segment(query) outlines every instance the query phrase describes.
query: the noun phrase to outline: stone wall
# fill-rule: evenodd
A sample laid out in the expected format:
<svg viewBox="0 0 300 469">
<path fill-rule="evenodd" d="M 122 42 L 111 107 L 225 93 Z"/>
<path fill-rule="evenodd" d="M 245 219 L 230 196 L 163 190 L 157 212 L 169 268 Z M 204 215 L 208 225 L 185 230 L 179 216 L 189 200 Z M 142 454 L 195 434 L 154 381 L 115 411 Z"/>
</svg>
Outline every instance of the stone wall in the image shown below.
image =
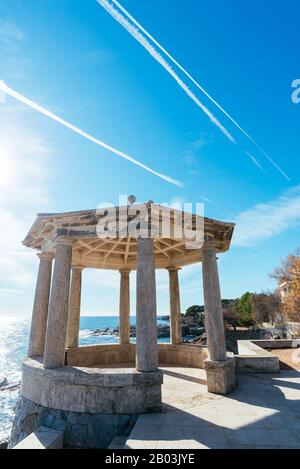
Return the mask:
<svg viewBox="0 0 300 469">
<path fill-rule="evenodd" d="M 193 367 L 197 368 L 204 369 L 204 362 L 208 356 L 208 352 L 207 347 L 199 345 L 187 344 L 176 345 L 168 344 L 159 344 L 158 347 L 159 363 L 162 365 L 172 365 Z"/>
<path fill-rule="evenodd" d="M 69 366 L 74 366 L 85 367 L 107 365 L 113 365 L 122 363 L 126 363 L 134 366 L 135 362 L 135 346 L 132 344 L 111 344 L 107 345 L 100 345 L 82 346 L 77 348 L 67 349 L 66 354 L 66 364 Z"/>
<path fill-rule="evenodd" d="M 300 338 L 300 323 L 288 322 L 286 324 L 286 328 L 287 338 L 290 339 L 295 339 Z"/>
<path fill-rule="evenodd" d="M 133 366 L 135 365 L 135 344 L 127 344 L 123 345 L 115 344 L 111 345 L 87 346 L 83 347 L 68 349 L 66 353 L 66 362 L 68 366 L 81 366 L 81 367 L 106 365 L 110 364 L 127 363 Z M 204 362 L 208 355 L 207 347 L 199 345 L 187 344 L 173 345 L 169 343 L 162 343 L 158 345 L 158 357 L 160 365 L 170 365 L 189 366 L 204 369 Z"/>
<path fill-rule="evenodd" d="M 13 447 L 34 431 L 41 426 L 64 432 L 64 448 L 98 449 L 107 448 L 113 438 L 118 435 L 129 435 L 137 419 L 137 416 L 126 414 L 122 415 L 100 414 L 79 413 L 75 412 L 68 412 L 60 410 L 54 410 L 37 404 L 21 396 L 18 403 L 9 447 Z"/>
<path fill-rule="evenodd" d="M 226 342 L 227 350 L 228 350 L 236 354 L 238 353 L 238 341 L 253 341 L 262 340 L 283 339 L 287 338 L 286 326 L 273 326 L 270 324 L 264 328 L 252 330 L 251 329 L 243 330 L 225 330 Z"/>
<path fill-rule="evenodd" d="M 146 373 L 139 373 L 133 368 L 114 368 L 108 369 L 68 367 L 50 370 L 44 369 L 41 360 L 26 358 L 23 362 L 21 393 L 22 397 L 44 407 L 63 411 L 96 414 L 135 414 L 160 411 L 161 407 L 161 385 L 163 381 L 163 375 L 161 371 Z"/>
<path fill-rule="evenodd" d="M 127 433 L 135 422 L 138 414 L 150 412 L 156 412 L 161 410 L 161 386 L 163 379 L 162 371 L 138 373 L 135 368 L 103 368 L 65 367 L 58 369 L 43 369 L 42 359 L 25 358 L 23 362 L 21 393 L 13 426 L 10 447 L 14 446 L 40 427 L 44 427 L 64 432 L 64 446 L 77 448 L 106 448 L 115 436 Z"/>
</svg>

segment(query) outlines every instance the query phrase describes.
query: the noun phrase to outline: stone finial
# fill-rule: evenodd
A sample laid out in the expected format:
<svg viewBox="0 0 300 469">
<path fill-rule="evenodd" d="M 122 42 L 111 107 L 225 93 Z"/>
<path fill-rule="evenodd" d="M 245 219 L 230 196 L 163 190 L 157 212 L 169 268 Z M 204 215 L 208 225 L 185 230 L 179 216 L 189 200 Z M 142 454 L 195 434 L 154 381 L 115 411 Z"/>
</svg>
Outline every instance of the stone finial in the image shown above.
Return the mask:
<svg viewBox="0 0 300 469">
<path fill-rule="evenodd" d="M 128 198 L 128 201 L 130 205 L 133 205 L 136 201 L 136 196 L 132 195 L 131 194 Z"/>
</svg>

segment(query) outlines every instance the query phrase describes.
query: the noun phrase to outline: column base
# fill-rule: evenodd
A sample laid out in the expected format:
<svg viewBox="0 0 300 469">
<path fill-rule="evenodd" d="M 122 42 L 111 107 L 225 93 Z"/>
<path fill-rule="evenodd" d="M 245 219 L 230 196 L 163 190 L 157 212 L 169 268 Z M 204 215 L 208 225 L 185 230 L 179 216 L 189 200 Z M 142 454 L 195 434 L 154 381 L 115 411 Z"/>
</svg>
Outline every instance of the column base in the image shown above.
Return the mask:
<svg viewBox="0 0 300 469">
<path fill-rule="evenodd" d="M 235 360 L 234 358 L 229 358 L 224 361 L 212 361 L 209 359 L 205 359 L 205 368 L 207 376 L 207 388 L 209 392 L 216 394 L 227 395 L 235 389 L 236 385 Z"/>
</svg>

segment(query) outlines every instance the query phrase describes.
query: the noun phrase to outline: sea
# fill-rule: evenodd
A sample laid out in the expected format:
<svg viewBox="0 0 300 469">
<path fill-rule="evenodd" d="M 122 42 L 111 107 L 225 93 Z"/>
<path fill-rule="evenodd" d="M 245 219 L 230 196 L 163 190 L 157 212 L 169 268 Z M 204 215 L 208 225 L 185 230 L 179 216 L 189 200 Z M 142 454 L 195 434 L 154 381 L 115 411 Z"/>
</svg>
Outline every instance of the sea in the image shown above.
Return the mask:
<svg viewBox="0 0 300 469">
<path fill-rule="evenodd" d="M 30 320 L 10 317 L 0 317 L 0 377 L 6 377 L 9 384 L 20 383 L 21 375 L 21 365 L 23 357 L 26 355 L 27 351 L 30 326 Z M 96 317 L 82 317 L 80 324 L 80 332 L 79 341 L 80 345 L 94 345 L 101 344 L 118 343 L 118 336 L 94 334 L 95 331 L 118 328 L 119 316 L 98 316 Z M 3 391 L 0 387 L 0 440 L 6 437 L 10 430 L 14 416 L 14 410 L 18 397 L 19 389 Z M 165 324 L 168 320 L 158 317 L 158 324 Z M 168 342 L 170 338 L 158 339 L 159 342 Z M 135 326 L 135 317 L 131 317 L 131 324 Z M 136 340 L 132 338 L 132 343 Z"/>
</svg>

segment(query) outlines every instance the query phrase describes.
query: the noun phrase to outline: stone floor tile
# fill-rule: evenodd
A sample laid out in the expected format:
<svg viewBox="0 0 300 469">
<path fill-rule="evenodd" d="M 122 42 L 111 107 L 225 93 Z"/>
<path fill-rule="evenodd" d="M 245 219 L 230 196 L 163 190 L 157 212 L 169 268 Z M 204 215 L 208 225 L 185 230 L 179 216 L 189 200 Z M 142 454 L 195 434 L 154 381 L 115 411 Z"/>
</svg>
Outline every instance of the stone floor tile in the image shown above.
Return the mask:
<svg viewBox="0 0 300 469">
<path fill-rule="evenodd" d="M 180 440 L 173 441 L 165 440 L 160 440 L 157 444 L 155 448 L 158 449 L 205 449 L 209 449 L 209 447 L 198 442 L 199 441 L 192 440 L 182 439 Z"/>
<path fill-rule="evenodd" d="M 300 435 L 297 435 L 297 433 L 292 431 L 293 430 L 285 429 L 270 429 L 267 433 L 270 440 L 275 445 L 280 445 L 281 447 L 286 446 L 291 447 L 300 448 Z"/>
<path fill-rule="evenodd" d="M 268 436 L 268 432 L 264 429 L 243 429 L 236 430 L 225 430 L 227 441 L 232 445 L 262 445 L 270 443 L 270 438 Z"/>
<path fill-rule="evenodd" d="M 181 427 L 182 433 L 186 439 L 194 439 L 202 444 L 206 445 L 210 443 L 222 443 L 226 445 L 227 441 L 224 428 L 203 427 L 205 426 L 198 427 L 194 426 L 190 427 L 186 426 Z"/>
<path fill-rule="evenodd" d="M 235 449 L 260 448 L 300 448 L 300 373 L 286 372 L 277 375 L 239 375 L 239 387 L 229 396 L 216 396 L 207 392 L 205 386 L 190 382 L 186 379 L 175 378 L 168 376 L 163 388 L 164 413 L 139 417 L 137 424 L 129 439 L 132 448 L 186 449 L 191 448 L 231 448 Z M 180 368 L 180 375 L 198 376 L 194 369 Z"/>
</svg>

